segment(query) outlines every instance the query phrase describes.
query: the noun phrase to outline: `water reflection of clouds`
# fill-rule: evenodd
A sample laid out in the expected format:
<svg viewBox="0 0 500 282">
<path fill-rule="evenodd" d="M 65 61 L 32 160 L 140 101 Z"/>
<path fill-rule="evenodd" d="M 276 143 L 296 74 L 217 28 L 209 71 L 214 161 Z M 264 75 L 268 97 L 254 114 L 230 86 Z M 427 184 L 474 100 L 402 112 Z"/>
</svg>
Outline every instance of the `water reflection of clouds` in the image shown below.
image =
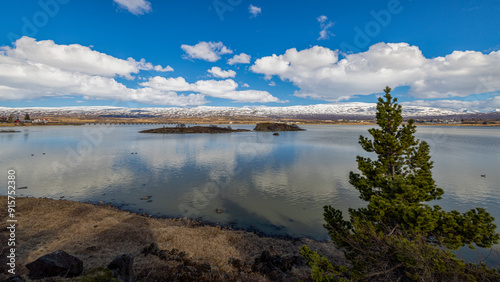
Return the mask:
<svg viewBox="0 0 500 282">
<path fill-rule="evenodd" d="M 492 200 L 492 195 L 495 200 L 500 200 L 498 190 L 498 183 L 500 183 L 500 176 L 497 171 L 500 166 L 500 135 L 494 136 L 490 134 L 495 130 L 478 129 L 478 133 L 483 138 L 473 135 L 474 129 L 456 129 L 450 129 L 451 134 L 445 136 L 446 141 L 435 145 L 431 150 L 431 155 L 434 162 L 434 177 L 437 185 L 445 190 L 445 195 L 443 201 L 452 196 L 456 205 L 467 204 L 473 204 L 479 206 L 484 202 Z M 486 175 L 486 177 L 481 177 L 481 175 Z"/>
<path fill-rule="evenodd" d="M 81 128 L 48 128 L 23 129 L 26 134 L 0 138 L 0 142 L 3 148 L 0 152 L 4 169 L 16 168 L 20 186 L 30 186 L 23 194 L 37 196 L 73 196 L 77 200 L 97 199 L 104 193 L 132 201 L 145 210 L 173 216 L 179 214 L 178 203 L 190 203 L 201 202 L 205 187 L 209 187 L 205 205 L 199 209 L 199 216 L 211 216 L 215 219 L 234 220 L 241 216 L 240 221 L 252 222 L 260 218 L 263 225 L 286 226 L 287 232 L 300 233 L 306 226 L 313 233 L 322 234 L 322 205 L 330 204 L 342 210 L 360 205 L 358 194 L 348 182 L 349 171 L 356 171 L 355 155 L 370 156 L 362 151 L 357 142 L 359 135 L 369 136 L 363 128 L 331 127 L 315 127 L 305 132 L 285 132 L 276 137 L 269 133 L 250 132 L 230 134 L 157 135 L 137 134 L 140 128 L 134 127 L 115 128 L 112 134 L 105 134 L 102 142 L 92 147 L 92 151 L 81 159 L 77 165 L 60 174 L 54 172 L 53 163 L 66 164 L 68 155 L 67 146 L 77 150 L 78 143 L 85 139 Z M 444 135 L 435 142 L 431 152 L 432 159 L 435 163 L 434 175 L 437 185 L 445 189 L 445 198 L 437 203 L 455 209 L 485 206 L 497 219 L 500 213 L 498 209 L 500 176 L 497 172 L 500 162 L 499 136 L 497 131 L 479 129 L 480 138 L 473 135 L 474 129 L 450 129 L 452 133 L 448 135 L 445 127 Z M 431 140 L 433 129 L 423 129 L 420 138 Z M 146 195 L 154 195 L 153 202 L 148 204 L 138 199 Z M 221 217 L 214 210 L 219 207 L 228 208 Z M 477 145 L 469 140 L 482 139 Z M 224 205 L 230 201 L 234 210 Z"/>
<path fill-rule="evenodd" d="M 125 181 L 130 173 L 126 168 L 118 170 L 112 168 L 116 162 L 116 158 L 108 154 L 101 154 L 97 152 L 81 158 L 80 161 L 71 163 L 75 165 L 69 165 L 66 160 L 68 155 L 67 151 L 62 148 L 62 150 L 46 150 L 45 155 L 38 152 L 32 156 L 21 158 L 17 156 L 6 156 L 3 152 L 2 157 L 10 167 L 16 169 L 18 177 L 18 186 L 28 186 L 28 190 L 19 190 L 26 195 L 55 197 L 64 196 L 84 196 L 88 193 L 93 193 L 104 190 L 107 186 Z M 21 147 L 16 150 L 22 151 Z"/>
<path fill-rule="evenodd" d="M 189 155 L 186 151 L 190 149 L 184 147 L 181 141 L 157 142 L 153 142 L 156 140 L 148 140 L 143 144 L 137 144 L 131 148 L 131 152 L 137 152 L 138 157 L 142 160 L 142 165 L 147 166 L 149 170 L 154 172 L 163 171 L 167 172 L 172 169 L 178 169 L 188 164 L 189 160 Z"/>
<path fill-rule="evenodd" d="M 340 193 L 344 193 L 344 189 L 351 186 L 347 180 L 348 173 L 355 168 L 355 164 L 350 155 L 332 146 L 329 148 L 324 147 L 319 149 L 314 147 L 308 147 L 300 149 L 296 152 L 293 161 L 279 164 L 278 168 L 268 165 L 253 173 L 252 179 L 257 190 L 270 195 L 277 195 L 295 200 L 301 199 L 306 202 L 306 198 L 312 204 L 324 205 L 330 201 Z"/>
</svg>

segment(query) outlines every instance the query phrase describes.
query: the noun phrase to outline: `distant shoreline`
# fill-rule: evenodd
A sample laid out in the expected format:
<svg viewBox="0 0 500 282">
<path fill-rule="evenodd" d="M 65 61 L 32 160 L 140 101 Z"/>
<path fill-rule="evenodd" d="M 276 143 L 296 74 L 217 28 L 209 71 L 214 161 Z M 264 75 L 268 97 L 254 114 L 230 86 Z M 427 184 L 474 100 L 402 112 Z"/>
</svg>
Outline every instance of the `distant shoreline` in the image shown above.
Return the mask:
<svg viewBox="0 0 500 282">
<path fill-rule="evenodd" d="M 46 124 L 28 124 L 0 123 L 0 127 L 14 127 L 19 128 L 35 126 L 37 127 L 52 126 L 64 126 L 71 125 L 75 126 L 92 125 L 158 125 L 175 125 L 181 123 L 187 124 L 208 125 L 254 125 L 258 123 L 269 122 L 277 122 L 272 120 L 235 120 L 237 121 L 225 120 L 221 121 L 217 120 L 189 119 L 161 121 L 155 120 L 143 120 L 139 121 L 135 120 L 93 120 L 77 121 L 55 122 L 50 122 Z M 376 125 L 376 123 L 368 121 L 349 122 L 327 121 L 303 120 L 286 120 L 281 122 L 296 124 L 307 125 Z M 484 127 L 500 127 L 500 122 L 496 123 L 489 123 L 485 124 L 479 123 L 417 123 L 416 121 L 415 125 L 420 126 L 461 126 Z"/>
</svg>

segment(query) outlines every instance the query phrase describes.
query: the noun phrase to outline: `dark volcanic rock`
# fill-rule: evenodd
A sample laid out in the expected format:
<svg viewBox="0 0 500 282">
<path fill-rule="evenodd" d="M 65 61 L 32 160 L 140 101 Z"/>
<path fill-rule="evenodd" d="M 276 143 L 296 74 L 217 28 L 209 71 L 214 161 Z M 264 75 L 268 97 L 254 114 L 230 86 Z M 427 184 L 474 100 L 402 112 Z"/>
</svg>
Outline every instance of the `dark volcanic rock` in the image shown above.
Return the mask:
<svg viewBox="0 0 500 282">
<path fill-rule="evenodd" d="M 151 245 L 147 247 L 143 248 L 144 249 L 140 252 L 146 256 L 150 254 L 153 255 L 158 255 L 158 254 L 160 250 L 157 244 L 158 243 L 151 243 Z"/>
<path fill-rule="evenodd" d="M 258 123 L 254 129 L 252 130 L 257 131 L 273 131 L 271 132 L 280 131 L 301 131 L 306 130 L 301 128 L 294 124 L 288 125 L 290 124 L 280 123 Z"/>
<path fill-rule="evenodd" d="M 109 269 L 113 272 L 113 276 L 119 280 L 121 281 L 130 282 L 134 281 L 133 264 L 133 258 L 128 254 L 125 254 L 118 256 L 108 265 L 108 269 Z"/>
<path fill-rule="evenodd" d="M 157 244 L 153 243 L 148 247 L 145 248 L 140 252 L 146 256 L 150 254 L 153 255 L 158 256 L 160 259 L 169 261 L 183 261 L 188 255 L 184 252 L 180 251 L 176 249 L 175 248 L 169 251 L 167 250 L 160 250 Z"/>
<path fill-rule="evenodd" d="M 75 257 L 70 255 L 63 251 L 56 251 L 56 252 L 42 256 L 33 262 L 27 264 L 26 267 L 30 270 L 29 277 L 31 279 L 40 279 L 57 276 L 66 277 L 72 277 L 79 276 L 83 271 L 83 262 L 79 259 Z"/>
<path fill-rule="evenodd" d="M 167 127 L 145 130 L 139 132 L 142 133 L 160 133 L 169 134 L 190 133 L 220 133 L 243 132 L 249 131 L 251 130 L 243 129 L 233 129 L 229 127 L 206 126 L 195 126 L 191 127 Z"/>
</svg>

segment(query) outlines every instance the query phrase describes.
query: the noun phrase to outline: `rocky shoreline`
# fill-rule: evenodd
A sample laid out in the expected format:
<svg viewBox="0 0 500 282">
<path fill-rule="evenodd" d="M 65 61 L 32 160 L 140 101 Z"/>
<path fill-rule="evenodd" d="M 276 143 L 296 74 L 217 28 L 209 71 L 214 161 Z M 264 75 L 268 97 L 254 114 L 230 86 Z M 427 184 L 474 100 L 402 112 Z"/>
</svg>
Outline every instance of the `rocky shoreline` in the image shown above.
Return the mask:
<svg viewBox="0 0 500 282">
<path fill-rule="evenodd" d="M 290 239 L 264 236 L 245 231 L 230 230 L 221 226 L 209 226 L 188 218 L 164 219 L 123 211 L 110 205 L 98 205 L 76 202 L 62 199 L 16 198 L 17 233 L 16 262 L 16 274 L 23 279 L 30 278 L 30 270 L 25 266 L 40 258 L 61 250 L 83 262 L 82 272 L 73 280 L 81 281 L 114 275 L 110 268 L 110 263 L 122 256 L 128 263 L 128 269 L 133 272 L 133 279 L 128 281 L 275 281 L 310 281 L 310 270 L 300 255 L 299 248 L 304 244 L 334 260 L 342 260 L 342 254 L 329 242 L 320 242 L 309 239 Z M 0 260 L 0 281 L 10 278 L 4 270 L 7 250 L 3 249 Z M 0 229 L 6 230 L 7 215 L 3 212 L 0 216 Z M 0 241 L 6 242 L 8 232 L 0 232 Z M 2 207 L 6 209 L 7 196 L 0 196 Z"/>
</svg>

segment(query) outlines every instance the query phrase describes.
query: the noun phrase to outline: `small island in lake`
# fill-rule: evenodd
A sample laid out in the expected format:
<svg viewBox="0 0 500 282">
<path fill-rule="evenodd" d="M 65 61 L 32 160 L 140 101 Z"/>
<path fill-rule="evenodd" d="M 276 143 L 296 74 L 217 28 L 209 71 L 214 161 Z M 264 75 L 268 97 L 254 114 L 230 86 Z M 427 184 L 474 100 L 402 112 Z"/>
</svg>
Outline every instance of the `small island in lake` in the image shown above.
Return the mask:
<svg viewBox="0 0 500 282">
<path fill-rule="evenodd" d="M 254 131 L 273 131 L 271 132 L 280 131 L 303 131 L 305 130 L 294 124 L 276 123 L 258 123 L 254 129 Z"/>
<path fill-rule="evenodd" d="M 233 129 L 230 127 L 219 127 L 214 125 L 206 126 L 198 126 L 188 127 L 182 124 L 175 127 L 167 127 L 145 130 L 139 132 L 142 133 L 160 133 L 169 134 L 192 133 L 223 133 L 242 132 L 251 131 L 246 129 Z"/>
<path fill-rule="evenodd" d="M 22 131 L 8 130 L 0 130 L 0 133 L 18 133 Z"/>
</svg>

